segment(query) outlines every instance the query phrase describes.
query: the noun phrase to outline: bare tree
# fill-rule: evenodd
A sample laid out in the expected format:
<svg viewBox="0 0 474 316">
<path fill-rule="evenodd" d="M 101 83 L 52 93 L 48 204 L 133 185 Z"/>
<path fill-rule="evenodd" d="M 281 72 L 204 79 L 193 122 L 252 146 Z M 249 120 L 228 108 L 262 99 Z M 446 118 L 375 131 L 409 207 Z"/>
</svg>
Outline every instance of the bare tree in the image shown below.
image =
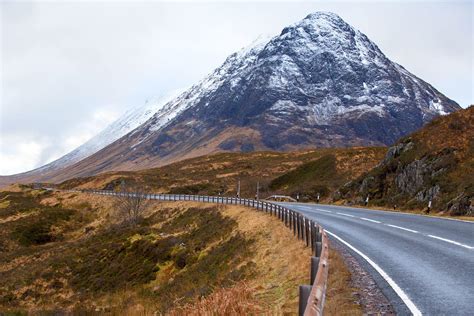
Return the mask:
<svg viewBox="0 0 474 316">
<path fill-rule="evenodd" d="M 126 186 L 123 181 L 118 192 L 117 199 L 115 207 L 119 215 L 132 224 L 136 224 L 142 216 L 149 202 L 149 201 L 146 197 L 145 189 L 139 185 Z"/>
</svg>

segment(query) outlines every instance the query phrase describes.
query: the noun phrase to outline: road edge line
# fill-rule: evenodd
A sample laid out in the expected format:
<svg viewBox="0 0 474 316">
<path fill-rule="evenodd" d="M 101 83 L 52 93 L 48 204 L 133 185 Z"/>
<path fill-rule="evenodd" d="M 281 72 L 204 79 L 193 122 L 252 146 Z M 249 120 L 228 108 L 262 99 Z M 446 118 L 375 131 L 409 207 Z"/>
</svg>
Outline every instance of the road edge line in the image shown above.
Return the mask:
<svg viewBox="0 0 474 316">
<path fill-rule="evenodd" d="M 408 296 L 389 275 L 379 266 L 374 262 L 366 255 L 340 237 L 333 233 L 327 230 L 324 231 L 328 234 L 344 244 L 359 255 L 371 265 L 381 276 L 390 286 L 400 298 L 414 316 L 422 315 L 421 311 L 415 305 Z"/>
</svg>

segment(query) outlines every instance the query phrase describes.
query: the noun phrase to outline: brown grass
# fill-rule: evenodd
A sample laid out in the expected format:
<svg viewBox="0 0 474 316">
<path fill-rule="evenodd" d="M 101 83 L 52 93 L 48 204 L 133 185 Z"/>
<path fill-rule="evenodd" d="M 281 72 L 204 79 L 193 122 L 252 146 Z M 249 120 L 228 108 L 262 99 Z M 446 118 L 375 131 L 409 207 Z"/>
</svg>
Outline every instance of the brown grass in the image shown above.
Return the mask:
<svg viewBox="0 0 474 316">
<path fill-rule="evenodd" d="M 219 289 L 209 296 L 200 300 L 194 304 L 187 304 L 171 311 L 166 314 L 170 316 L 187 315 L 193 316 L 202 315 L 250 315 L 261 314 L 263 311 L 255 297 L 253 289 L 245 282 L 240 282 L 234 286 L 235 287 Z"/>
<path fill-rule="evenodd" d="M 246 240 L 251 240 L 249 251 L 250 255 L 246 257 L 233 268 L 237 270 L 242 267 L 251 267 L 251 272 L 242 279 L 222 287 L 214 288 L 211 294 L 182 304 L 178 300 L 175 308 L 169 312 L 173 315 L 189 314 L 192 309 L 198 314 L 213 314 L 216 310 L 229 314 L 258 314 L 262 313 L 281 314 L 294 314 L 298 308 L 298 285 L 309 283 L 309 260 L 311 253 L 304 243 L 296 239 L 291 231 L 279 220 L 264 213 L 240 206 L 219 206 L 219 211 L 224 217 L 232 219 L 237 224 L 232 234 L 240 234 Z M 86 308 L 93 311 L 127 315 L 153 315 L 159 307 L 159 297 L 143 293 L 155 292 L 154 288 L 161 286 L 157 280 L 135 287 L 120 289 L 114 292 L 105 292 L 93 297 L 86 297 L 84 301 L 76 301 L 77 295 L 65 279 L 61 279 L 64 286 L 61 290 L 48 294 L 51 284 L 41 279 L 31 279 L 30 285 L 18 288 L 18 295 L 28 290 L 34 290 L 40 295 L 47 295 L 38 301 L 30 299 L 22 303 L 22 308 L 27 308 L 33 313 L 59 307 L 64 311 Z M 7 275 L 19 266 L 39 267 L 61 249 L 68 250 L 70 245 L 80 240 L 86 240 L 111 225 L 120 221 L 115 215 L 113 207 L 115 198 L 77 193 L 57 192 L 52 195 L 48 195 L 40 201 L 44 205 L 55 205 L 59 203 L 65 207 L 89 212 L 93 215 L 87 225 L 95 228 L 90 232 L 86 232 L 83 226 L 74 228 L 65 234 L 65 241 L 41 248 L 32 248 L 27 252 L 4 262 L 0 266 L 0 272 Z M 199 208 L 206 209 L 207 205 L 195 202 L 168 202 L 162 203 L 155 201 L 150 204 L 144 216 L 148 217 L 159 216 L 164 218 L 156 230 L 189 208 Z M 201 251 L 206 252 L 223 241 L 217 240 Z M 342 268 L 331 263 L 330 270 Z M 344 279 L 339 287 L 344 287 Z M 157 275 L 162 272 L 166 272 L 164 267 Z"/>
<path fill-rule="evenodd" d="M 361 306 L 356 303 L 353 293 L 357 290 L 350 287 L 351 279 L 351 274 L 343 260 L 342 256 L 337 251 L 333 250 L 331 252 L 330 250 L 329 263 L 328 288 L 324 310 L 325 315 L 333 315 L 337 316 L 342 315 L 362 315 L 363 313 Z"/>
<path fill-rule="evenodd" d="M 313 184 L 325 184 L 329 189 L 334 190 L 339 186 L 359 176 L 364 172 L 373 167 L 383 158 L 386 148 L 378 147 L 355 147 L 353 148 L 324 148 L 312 150 L 288 152 L 221 153 L 204 156 L 178 162 L 158 168 L 136 171 L 110 172 L 91 177 L 71 179 L 61 184 L 61 188 L 98 189 L 106 188 L 115 189 L 122 179 L 127 183 L 139 183 L 147 187 L 150 192 L 158 192 L 165 193 L 169 192 L 195 194 L 208 194 L 217 195 L 219 192 L 226 195 L 235 195 L 238 179 L 241 179 L 241 197 L 254 197 L 257 180 L 260 184 L 260 192 L 262 197 L 276 194 L 267 185 L 274 179 L 306 163 L 317 160 L 325 155 L 332 154 L 336 159 L 336 170 L 331 181 L 324 180 L 323 183 L 307 183 L 308 189 L 312 189 Z M 302 189 L 292 186 L 287 193 L 293 193 Z M 175 191 L 181 188 L 181 192 Z"/>
<path fill-rule="evenodd" d="M 181 315 L 179 309 L 172 312 L 182 316 L 187 311 L 193 308 L 200 309 L 211 308 L 207 306 L 210 302 L 225 304 L 222 309 L 233 310 L 239 310 L 240 307 L 231 304 L 245 305 L 245 309 L 249 312 L 258 310 L 278 314 L 294 314 L 298 309 L 298 285 L 309 283 L 309 267 L 311 252 L 302 242 L 297 240 L 289 229 L 277 219 L 266 214 L 240 206 L 227 206 L 222 208 L 223 214 L 237 221 L 239 230 L 246 238 L 255 240 L 252 250 L 253 254 L 250 262 L 256 267 L 256 272 L 252 278 L 229 289 L 217 289 L 215 297 L 186 306 Z M 233 293 L 239 293 L 238 299 L 232 300 L 227 296 Z M 190 206 L 198 203 L 182 203 Z M 248 261 L 241 264 L 248 264 Z"/>
<path fill-rule="evenodd" d="M 185 301 L 190 306 L 196 304 L 202 308 L 208 302 L 222 302 L 224 310 L 244 312 L 273 310 L 277 313 L 293 313 L 297 310 L 298 298 L 298 285 L 308 282 L 310 252 L 303 243 L 295 239 L 291 231 L 275 218 L 263 213 L 240 206 L 219 206 L 218 210 L 225 218 L 229 218 L 237 224 L 231 236 L 240 235 L 249 242 L 248 254 L 231 269 L 250 272 L 241 280 L 213 289 L 211 293 L 196 301 Z M 77 302 L 78 295 L 66 280 L 69 276 L 58 274 L 54 279 L 60 278 L 63 285 L 61 289 L 50 290 L 51 284 L 45 279 L 31 276 L 30 281 L 11 293 L 18 298 L 28 291 L 34 291 L 40 300 L 27 297 L 17 308 L 26 308 L 32 312 L 60 309 L 64 311 L 73 311 L 78 308 L 131 315 L 145 315 L 154 314 L 158 309 L 160 297 L 148 294 L 155 292 L 154 288 L 162 286 L 155 280 L 134 288 L 125 288 L 115 292 L 104 292 L 92 297 L 85 295 L 83 301 Z M 44 246 L 19 249 L 18 255 L 9 254 L 9 258 L 0 264 L 0 272 L 11 278 L 17 273 L 21 284 L 23 277 L 17 268 L 29 266 L 38 269 L 61 252 L 69 256 L 73 255 L 71 247 L 77 243 L 87 245 L 86 241 L 116 223 L 120 221 L 113 208 L 115 198 L 79 193 L 55 192 L 44 197 L 39 203 L 49 206 L 59 204 L 64 207 L 78 210 L 91 214 L 91 219 L 84 225 L 95 227 L 91 231 L 85 230 L 85 226 L 71 227 L 64 235 L 65 240 Z M 145 212 L 144 217 L 162 217 L 160 225 L 154 228 L 159 231 L 163 225 L 188 209 L 195 208 L 206 210 L 210 205 L 193 202 L 170 202 L 162 203 L 154 201 Z M 217 239 L 202 249 L 203 255 L 227 240 Z M 229 295 L 234 296 L 236 300 L 229 302 Z M 166 272 L 164 267 L 157 275 Z M 19 217 L 18 221 L 25 220 Z"/>
<path fill-rule="evenodd" d="M 309 265 L 311 253 L 310 249 L 305 247 L 303 242 L 296 240 L 291 231 L 275 218 L 263 213 L 251 211 L 247 208 L 234 206 L 226 209 L 223 213 L 237 220 L 238 229 L 251 238 L 256 240 L 253 259 L 258 271 L 254 278 L 248 283 L 255 290 L 255 294 L 260 300 L 264 306 L 272 306 L 272 311 L 282 313 L 292 313 L 297 310 L 298 302 L 298 285 L 309 283 Z"/>
</svg>

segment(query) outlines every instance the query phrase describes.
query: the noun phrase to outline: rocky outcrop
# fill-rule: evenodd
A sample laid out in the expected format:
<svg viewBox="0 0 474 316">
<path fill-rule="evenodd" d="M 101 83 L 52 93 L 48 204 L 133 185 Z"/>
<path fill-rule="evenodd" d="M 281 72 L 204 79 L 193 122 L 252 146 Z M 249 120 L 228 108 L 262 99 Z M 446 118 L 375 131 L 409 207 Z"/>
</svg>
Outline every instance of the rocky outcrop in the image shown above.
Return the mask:
<svg viewBox="0 0 474 316">
<path fill-rule="evenodd" d="M 470 196 L 463 192 L 455 198 L 448 202 L 448 203 L 447 207 L 449 212 L 454 215 L 462 215 L 473 216 L 474 214 L 474 202 L 472 194 L 471 196 Z"/>
<path fill-rule="evenodd" d="M 365 197 L 369 196 L 372 203 L 391 207 L 418 208 L 427 208 L 428 201 L 432 201 L 432 207 L 440 211 L 444 211 L 454 215 L 473 215 L 474 181 L 472 177 L 474 156 L 474 108 L 467 109 L 439 119 L 409 137 L 402 140 L 388 149 L 385 158 L 374 168 L 358 179 L 340 188 L 334 198 L 338 200 L 343 199 L 350 203 L 363 203 Z"/>
</svg>

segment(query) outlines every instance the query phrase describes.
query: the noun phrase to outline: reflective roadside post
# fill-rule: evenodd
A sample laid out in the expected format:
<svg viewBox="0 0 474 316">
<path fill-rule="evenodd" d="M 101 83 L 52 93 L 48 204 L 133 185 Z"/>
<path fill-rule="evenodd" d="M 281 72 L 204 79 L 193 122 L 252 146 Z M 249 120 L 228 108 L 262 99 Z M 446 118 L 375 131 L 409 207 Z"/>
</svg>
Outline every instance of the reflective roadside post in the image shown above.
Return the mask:
<svg viewBox="0 0 474 316">
<path fill-rule="evenodd" d="M 238 180 L 237 194 L 237 198 L 240 198 L 240 177 Z"/>
</svg>

